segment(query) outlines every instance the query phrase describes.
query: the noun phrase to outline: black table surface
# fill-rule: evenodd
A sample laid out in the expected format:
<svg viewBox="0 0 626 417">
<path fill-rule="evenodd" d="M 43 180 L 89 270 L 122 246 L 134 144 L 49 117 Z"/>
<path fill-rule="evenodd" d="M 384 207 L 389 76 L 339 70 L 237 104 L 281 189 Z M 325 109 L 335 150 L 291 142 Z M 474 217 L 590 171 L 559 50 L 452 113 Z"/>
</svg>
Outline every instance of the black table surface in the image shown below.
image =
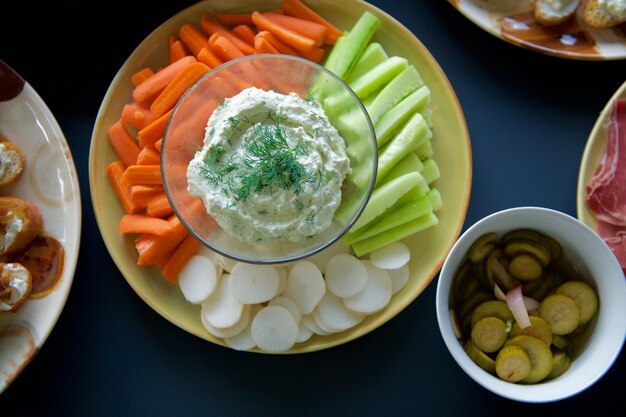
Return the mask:
<svg viewBox="0 0 626 417">
<path fill-rule="evenodd" d="M 606 410 L 612 415 L 623 415 L 626 362 L 623 352 L 602 379 L 575 397 L 548 404 L 525 404 L 501 398 L 475 383 L 454 361 L 440 336 L 435 313 L 436 278 L 412 304 L 384 325 L 357 340 L 331 349 L 302 355 L 265 355 L 234 351 L 206 341 L 179 329 L 150 308 L 129 286 L 107 252 L 94 217 L 89 186 L 88 163 L 91 134 L 101 100 L 118 69 L 146 35 L 192 1 L 111 0 L 106 2 L 10 2 L 16 10 L 2 14 L 0 56 L 36 89 L 56 117 L 70 145 L 81 185 L 83 221 L 79 260 L 69 297 L 55 328 L 37 355 L 0 397 L 1 416 L 268 415 L 276 416 L 353 415 L 588 415 Z M 470 133 L 473 158 L 473 184 L 464 230 L 479 219 L 501 209 L 529 205 L 553 208 L 576 217 L 576 186 L 584 145 L 601 109 L 626 78 L 626 61 L 585 62 L 556 58 L 513 46 L 481 30 L 444 0 L 372 0 L 373 4 L 399 20 L 423 42 L 450 80 L 463 109 Z"/>
</svg>

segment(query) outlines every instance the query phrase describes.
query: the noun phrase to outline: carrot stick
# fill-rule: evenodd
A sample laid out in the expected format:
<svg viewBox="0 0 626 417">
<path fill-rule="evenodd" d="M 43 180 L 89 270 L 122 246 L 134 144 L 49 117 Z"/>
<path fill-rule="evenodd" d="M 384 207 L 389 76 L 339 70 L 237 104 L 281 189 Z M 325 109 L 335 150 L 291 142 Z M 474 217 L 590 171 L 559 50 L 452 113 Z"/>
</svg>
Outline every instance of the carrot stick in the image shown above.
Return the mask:
<svg viewBox="0 0 626 417">
<path fill-rule="evenodd" d="M 154 149 L 148 146 L 141 148 L 136 161 L 136 165 L 160 165 L 160 154 Z"/>
<path fill-rule="evenodd" d="M 266 12 L 261 14 L 267 19 L 290 30 L 291 30 L 315 41 L 315 46 L 322 46 L 325 40 L 327 29 L 324 25 L 307 20 L 290 16 L 268 12 Z"/>
<path fill-rule="evenodd" d="M 325 57 L 326 51 L 324 48 L 320 47 L 315 47 L 308 51 L 302 51 L 301 54 L 302 57 L 310 60 L 317 63 L 321 63 Z"/>
<path fill-rule="evenodd" d="M 201 31 L 198 27 L 191 23 L 184 23 L 179 30 L 179 37 L 185 46 L 190 50 L 193 55 L 197 56 L 202 49 L 207 46 L 207 38 Z"/>
<path fill-rule="evenodd" d="M 215 68 L 222 63 L 221 59 L 216 56 L 208 47 L 202 48 L 197 57 L 199 61 L 211 68 Z"/>
<path fill-rule="evenodd" d="M 327 27 L 327 31 L 325 39 L 325 43 L 334 45 L 339 37 L 343 34 L 343 32 L 306 5 L 300 0 L 284 0 L 282 7 L 285 14 L 291 16 L 300 18 L 321 24 Z"/>
<path fill-rule="evenodd" d="M 131 76 L 131 82 L 136 86 L 137 86 L 150 77 L 154 74 L 154 71 L 150 68 L 146 67 L 138 71 Z"/>
<path fill-rule="evenodd" d="M 259 53 L 269 53 L 278 54 L 279 52 L 268 40 L 262 37 L 255 37 L 255 50 Z"/>
<path fill-rule="evenodd" d="M 289 29 L 280 24 L 277 23 L 266 18 L 262 13 L 256 11 L 252 13 L 253 23 L 261 30 L 266 30 L 271 32 L 286 43 L 299 51 L 310 51 L 315 45 L 315 41 Z"/>
<path fill-rule="evenodd" d="M 155 144 L 155 142 L 162 138 L 166 128 L 169 118 L 171 114 L 172 110 L 170 110 L 142 129 L 138 133 L 138 139 L 140 147 L 144 147 Z"/>
<path fill-rule="evenodd" d="M 149 108 L 156 117 L 160 117 L 175 106 L 178 101 L 187 90 L 211 68 L 200 62 L 195 62 L 185 67 L 176 75 L 159 95 L 155 99 Z"/>
<path fill-rule="evenodd" d="M 125 170 L 121 178 L 121 183 L 127 186 L 139 184 L 149 185 L 152 184 L 162 184 L 160 165 L 129 165 Z"/>
<path fill-rule="evenodd" d="M 255 53 L 254 48 L 243 41 L 218 22 L 213 19 L 208 15 L 204 14 L 201 18 L 201 26 L 204 32 L 209 36 L 214 33 L 218 33 L 221 35 L 226 37 L 240 49 L 245 55 L 249 55 Z"/>
<path fill-rule="evenodd" d="M 121 234 L 135 234 L 151 233 L 162 237 L 172 230 L 172 225 L 166 220 L 160 218 L 156 218 L 142 214 L 126 214 L 120 219 L 119 230 Z"/>
<path fill-rule="evenodd" d="M 209 43 L 212 50 L 216 55 L 226 61 L 245 56 L 245 54 L 228 38 L 218 33 L 214 33 L 209 39 Z"/>
<path fill-rule="evenodd" d="M 188 55 L 186 48 L 181 40 L 175 40 L 169 47 L 169 56 L 170 64 Z"/>
<path fill-rule="evenodd" d="M 162 138 L 158 140 L 153 144 L 158 152 L 161 152 L 162 142 Z"/>
<path fill-rule="evenodd" d="M 117 120 L 108 130 L 108 139 L 117 154 L 124 164 L 127 166 L 135 164 L 140 150 L 136 140 L 131 135 L 120 120 Z"/>
<path fill-rule="evenodd" d="M 157 193 L 151 196 L 146 199 L 146 214 L 153 217 L 162 218 L 170 216 L 175 213 L 174 212 L 164 191 L 163 192 Z"/>
<path fill-rule="evenodd" d="M 268 42 L 278 51 L 278 53 L 293 55 L 297 56 L 301 55 L 301 53 L 285 43 L 272 33 L 273 32 L 266 31 L 260 31 L 254 36 L 258 37 L 263 38 Z"/>
<path fill-rule="evenodd" d="M 164 192 L 164 189 L 162 185 L 145 185 L 140 184 L 136 185 L 129 186 L 129 191 L 131 199 L 138 201 L 146 201 L 150 197 L 155 195 L 155 194 Z"/>
<path fill-rule="evenodd" d="M 143 128 L 156 119 L 156 118 L 149 108 L 146 107 L 133 102 L 125 105 L 122 110 L 121 117 L 122 122 L 138 130 Z"/>
<path fill-rule="evenodd" d="M 186 56 L 168 65 L 144 81 L 135 88 L 132 93 L 133 100 L 137 103 L 142 103 L 157 96 L 181 70 L 197 60 L 194 56 Z"/>
<path fill-rule="evenodd" d="M 254 41 L 255 33 L 253 29 L 248 25 L 243 24 L 236 26 L 230 31 L 234 34 L 249 45 L 252 46 L 254 45 Z"/>
<path fill-rule="evenodd" d="M 180 272 L 187 263 L 196 253 L 201 246 L 201 243 L 193 236 L 189 234 L 175 250 L 163 268 L 162 274 L 169 282 L 175 282 Z"/>
<path fill-rule="evenodd" d="M 126 167 L 122 161 L 116 161 L 107 165 L 106 172 L 108 178 L 124 210 L 128 214 L 134 214 L 139 212 L 144 208 L 133 199 L 131 198 L 128 187 L 122 184 L 121 179 Z"/>
<path fill-rule="evenodd" d="M 146 234 L 139 238 L 136 246 L 139 252 L 138 265 L 155 265 L 160 262 L 170 254 L 189 234 L 187 230 L 176 216 L 174 215 L 167 220 L 172 227 L 170 231 L 163 236 L 159 236 L 152 234 Z"/>
<path fill-rule="evenodd" d="M 228 25 L 251 25 L 252 23 L 251 13 L 217 13 L 216 16 L 219 21 L 223 24 Z"/>
</svg>

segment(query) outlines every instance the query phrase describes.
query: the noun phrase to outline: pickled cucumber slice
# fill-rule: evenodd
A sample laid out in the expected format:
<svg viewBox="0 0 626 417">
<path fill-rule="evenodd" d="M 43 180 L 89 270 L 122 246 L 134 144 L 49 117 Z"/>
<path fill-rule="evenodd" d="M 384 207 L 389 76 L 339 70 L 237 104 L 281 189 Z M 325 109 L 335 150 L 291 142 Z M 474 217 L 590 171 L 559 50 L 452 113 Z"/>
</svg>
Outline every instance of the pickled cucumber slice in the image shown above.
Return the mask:
<svg viewBox="0 0 626 417">
<path fill-rule="evenodd" d="M 541 263 L 545 267 L 549 265 L 551 258 L 550 252 L 543 244 L 526 239 L 520 238 L 513 239 L 507 243 L 504 249 L 505 254 L 512 257 L 521 253 L 526 253 L 531 254 L 537 258 Z"/>
<path fill-rule="evenodd" d="M 503 258 L 497 255 L 499 254 L 503 254 L 502 250 L 498 248 L 493 251 L 492 252 L 487 259 L 485 268 L 488 280 L 492 288 L 495 283 L 504 291 L 509 291 L 519 285 L 519 281 L 512 277 L 507 270 L 507 267 L 503 264 L 504 260 L 508 262 L 507 258 Z"/>
<path fill-rule="evenodd" d="M 530 384 L 539 382 L 546 378 L 553 368 L 553 360 L 552 353 L 546 344 L 534 337 L 521 334 L 507 340 L 504 346 L 506 347 L 513 346 L 518 346 L 524 349 L 530 358 L 531 362 L 531 372 L 523 379 L 520 382 L 524 384 Z"/>
<path fill-rule="evenodd" d="M 464 343 L 464 350 L 468 355 L 477 365 L 488 373 L 495 374 L 495 361 L 477 347 L 474 344 L 470 338 Z"/>
<path fill-rule="evenodd" d="M 535 230 L 531 229 L 525 229 L 516 229 L 511 231 L 504 234 L 501 240 L 504 244 L 514 239 L 525 239 L 539 243 L 543 240 L 544 236 L 543 234 Z"/>
<path fill-rule="evenodd" d="M 570 356 L 564 351 L 557 351 L 553 353 L 553 367 L 551 371 L 546 378 L 548 380 L 556 378 L 564 374 L 570 367 L 572 362 Z"/>
<path fill-rule="evenodd" d="M 493 299 L 493 295 L 482 290 L 480 290 L 474 294 L 471 298 L 469 298 L 460 304 L 458 309 L 460 318 L 470 314 L 477 306 L 483 302 L 488 300 Z"/>
<path fill-rule="evenodd" d="M 553 341 L 553 336 L 552 331 L 550 325 L 546 321 L 539 317 L 535 316 L 529 316 L 530 321 L 531 325 L 523 329 L 520 327 L 518 323 L 514 323 L 511 329 L 510 333 L 510 337 L 514 337 L 518 335 L 522 334 L 534 337 L 540 340 L 546 344 L 546 346 L 550 346 Z"/>
<path fill-rule="evenodd" d="M 468 258 L 473 262 L 480 262 L 487 258 L 490 252 L 495 248 L 495 244 L 497 241 L 497 235 L 494 231 L 483 235 L 476 239 L 469 249 L 468 254 Z"/>
<path fill-rule="evenodd" d="M 553 294 L 548 296 L 541 302 L 539 310 L 539 316 L 545 320 L 550 326 L 554 334 L 561 335 L 565 335 L 574 331 L 580 323 L 580 319 L 581 315 L 578 306 L 575 301 L 571 298 L 562 294 Z"/>
<path fill-rule="evenodd" d="M 513 314 L 507 306 L 506 302 L 498 300 L 489 300 L 482 303 L 475 308 L 472 314 L 471 319 L 471 326 L 473 327 L 480 320 L 486 317 L 496 317 L 500 319 L 505 323 L 510 320 L 513 320 Z"/>
<path fill-rule="evenodd" d="M 509 269 L 510 274 L 514 277 L 524 281 L 532 281 L 541 277 L 543 273 L 543 267 L 541 261 L 533 255 L 528 253 L 521 253 L 514 256 L 510 262 Z"/>
<path fill-rule="evenodd" d="M 565 351 L 569 350 L 570 344 L 567 338 L 563 336 L 559 335 L 553 334 L 552 339 L 552 345 L 558 349 L 561 350 Z"/>
<path fill-rule="evenodd" d="M 472 328 L 471 333 L 471 338 L 476 347 L 486 353 L 492 353 L 498 351 L 503 345 L 507 339 L 506 324 L 504 321 L 496 317 L 484 317 L 477 322 Z"/>
<path fill-rule="evenodd" d="M 590 321 L 596 313 L 598 309 L 598 298 L 596 293 L 590 285 L 582 281 L 568 281 L 559 287 L 556 292 L 558 294 L 562 294 L 571 298 L 575 301 L 580 310 L 580 324 L 584 324 Z"/>
<path fill-rule="evenodd" d="M 531 371 L 532 366 L 530 357 L 522 347 L 513 345 L 501 349 L 498 353 L 495 362 L 495 369 L 498 376 L 505 381 L 515 383 L 527 378 Z"/>
</svg>

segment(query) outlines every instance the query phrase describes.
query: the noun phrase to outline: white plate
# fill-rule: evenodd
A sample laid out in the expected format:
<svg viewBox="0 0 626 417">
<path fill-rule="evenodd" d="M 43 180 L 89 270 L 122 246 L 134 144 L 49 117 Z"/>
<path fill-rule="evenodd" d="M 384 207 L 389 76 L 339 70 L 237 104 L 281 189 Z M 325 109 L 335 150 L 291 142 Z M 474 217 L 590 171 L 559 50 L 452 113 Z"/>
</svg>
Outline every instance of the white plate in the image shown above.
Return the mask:
<svg viewBox="0 0 626 417">
<path fill-rule="evenodd" d="M 9 195 L 27 199 L 39 207 L 44 220 L 44 232 L 64 245 L 65 257 L 62 275 L 58 283 L 50 293 L 40 298 L 27 300 L 16 313 L 0 313 L 0 394 L 16 378 L 42 346 L 52 330 L 64 306 L 73 280 L 79 249 L 81 225 L 81 203 L 78 179 L 70 150 L 62 131 L 45 103 L 33 88 L 4 63 L 0 60 L 0 91 L 13 93 L 0 96 L 0 133 L 21 148 L 25 156 L 26 164 L 22 177 L 13 185 L 0 188 L 0 195 Z"/>
</svg>

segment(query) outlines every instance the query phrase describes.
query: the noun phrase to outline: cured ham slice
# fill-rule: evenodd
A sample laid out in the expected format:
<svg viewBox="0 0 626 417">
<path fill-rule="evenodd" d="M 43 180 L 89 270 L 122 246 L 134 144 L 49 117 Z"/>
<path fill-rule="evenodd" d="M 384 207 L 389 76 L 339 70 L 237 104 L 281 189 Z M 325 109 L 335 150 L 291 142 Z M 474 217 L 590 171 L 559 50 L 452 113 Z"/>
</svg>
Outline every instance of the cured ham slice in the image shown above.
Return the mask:
<svg viewBox="0 0 626 417">
<path fill-rule="evenodd" d="M 585 202 L 598 221 L 598 233 L 612 249 L 624 269 L 626 269 L 626 99 L 616 99 L 613 104 L 609 118 L 607 128 L 606 145 L 600 163 L 586 188 Z"/>
</svg>

